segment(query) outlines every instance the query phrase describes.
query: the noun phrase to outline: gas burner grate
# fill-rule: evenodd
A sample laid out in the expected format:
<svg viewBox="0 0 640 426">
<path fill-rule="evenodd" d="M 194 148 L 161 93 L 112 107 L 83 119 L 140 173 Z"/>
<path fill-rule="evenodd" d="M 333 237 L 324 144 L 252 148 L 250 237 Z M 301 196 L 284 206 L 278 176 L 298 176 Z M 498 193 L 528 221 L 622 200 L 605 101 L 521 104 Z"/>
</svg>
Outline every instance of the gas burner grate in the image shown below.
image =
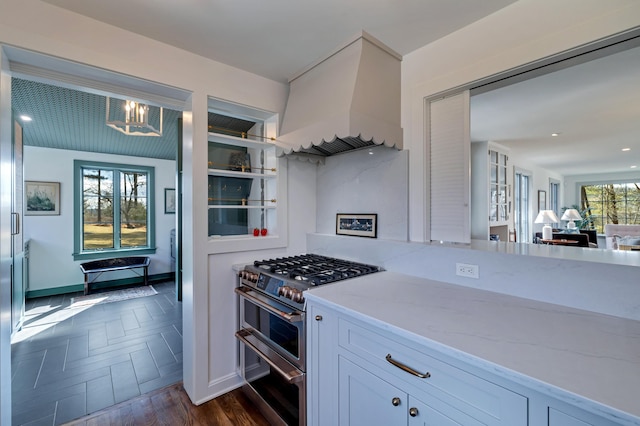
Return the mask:
<svg viewBox="0 0 640 426">
<path fill-rule="evenodd" d="M 257 261 L 254 262 L 254 266 L 268 272 L 288 277 L 315 286 L 359 276 L 380 271 L 380 267 L 339 259 L 318 255 L 308 254 L 295 256 Z"/>
</svg>

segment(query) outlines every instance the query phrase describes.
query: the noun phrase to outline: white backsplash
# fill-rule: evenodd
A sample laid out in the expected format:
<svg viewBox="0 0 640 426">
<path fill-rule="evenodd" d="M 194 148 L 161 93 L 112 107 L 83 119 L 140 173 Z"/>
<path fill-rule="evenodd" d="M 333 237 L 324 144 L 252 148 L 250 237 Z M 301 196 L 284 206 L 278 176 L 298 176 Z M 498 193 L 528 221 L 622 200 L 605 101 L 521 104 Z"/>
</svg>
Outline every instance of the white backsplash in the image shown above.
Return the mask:
<svg viewBox="0 0 640 426">
<path fill-rule="evenodd" d="M 328 157 L 324 165 L 318 165 L 317 186 L 317 233 L 335 234 L 336 226 L 336 214 L 341 213 L 378 214 L 378 239 L 407 241 L 408 235 L 408 226 L 407 222 L 408 212 L 408 151 L 400 151 L 384 147 L 376 147 Z"/>
<path fill-rule="evenodd" d="M 307 234 L 307 252 L 348 259 L 378 265 L 390 271 L 551 303 L 640 321 L 640 301 L 639 266 L 605 263 L 573 259 L 560 259 L 554 256 L 584 250 L 600 250 L 594 249 L 514 243 L 482 241 L 474 241 L 471 246 L 447 246 L 432 244 L 377 240 L 365 238 L 331 235 Z M 479 279 L 460 277 L 455 274 L 457 262 L 477 265 L 479 269 Z M 631 252 L 604 251 L 624 262 Z"/>
</svg>

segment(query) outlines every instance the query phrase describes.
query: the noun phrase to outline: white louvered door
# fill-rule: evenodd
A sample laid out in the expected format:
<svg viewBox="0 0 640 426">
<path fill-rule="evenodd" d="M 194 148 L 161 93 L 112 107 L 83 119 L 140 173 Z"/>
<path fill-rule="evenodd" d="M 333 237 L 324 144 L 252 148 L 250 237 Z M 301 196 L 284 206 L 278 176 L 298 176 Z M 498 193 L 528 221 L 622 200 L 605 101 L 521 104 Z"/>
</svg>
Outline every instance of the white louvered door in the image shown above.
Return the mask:
<svg viewBox="0 0 640 426">
<path fill-rule="evenodd" d="M 430 200 L 430 241 L 470 243 L 470 125 L 469 90 L 456 95 L 428 102 L 428 133 L 430 173 L 429 178 Z"/>
</svg>

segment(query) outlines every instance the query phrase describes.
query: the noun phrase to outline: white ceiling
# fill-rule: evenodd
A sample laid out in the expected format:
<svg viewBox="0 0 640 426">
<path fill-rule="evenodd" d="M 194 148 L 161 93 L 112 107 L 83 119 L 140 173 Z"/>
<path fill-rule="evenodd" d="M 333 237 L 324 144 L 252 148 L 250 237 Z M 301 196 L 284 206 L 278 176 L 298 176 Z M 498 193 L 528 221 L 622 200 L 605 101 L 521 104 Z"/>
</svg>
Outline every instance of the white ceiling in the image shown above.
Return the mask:
<svg viewBox="0 0 640 426">
<path fill-rule="evenodd" d="M 640 171 L 640 47 L 628 50 L 475 96 L 471 97 L 471 141 L 489 140 L 518 151 L 518 156 L 549 170 L 555 171 L 565 176 L 585 174 Z M 552 137 L 551 133 L 559 133 L 558 137 Z M 624 153 L 621 148 L 632 148 Z M 634 164 L 638 169 L 631 169 Z"/>
<path fill-rule="evenodd" d="M 364 29 L 403 55 L 515 2 L 511 0 L 325 0 L 321 2 L 282 0 L 205 1 L 201 0 L 114 0 L 104 1 L 72 0 L 43 0 L 43 1 L 271 79 L 284 82 Z M 472 140 L 490 140 L 520 151 L 524 157 L 544 168 L 566 175 L 629 171 L 632 164 L 640 167 L 640 57 L 639 48 L 629 51 L 472 97 Z M 624 147 L 632 147 L 630 152 L 619 151 Z M 550 137 L 551 132 L 561 133 L 559 137 Z"/>
<path fill-rule="evenodd" d="M 278 81 L 285 82 L 311 63 L 323 58 L 363 29 L 403 55 L 457 30 L 510 4 L 516 0 L 305 0 L 115 0 L 42 0 L 48 3 L 241 69 Z"/>
</svg>

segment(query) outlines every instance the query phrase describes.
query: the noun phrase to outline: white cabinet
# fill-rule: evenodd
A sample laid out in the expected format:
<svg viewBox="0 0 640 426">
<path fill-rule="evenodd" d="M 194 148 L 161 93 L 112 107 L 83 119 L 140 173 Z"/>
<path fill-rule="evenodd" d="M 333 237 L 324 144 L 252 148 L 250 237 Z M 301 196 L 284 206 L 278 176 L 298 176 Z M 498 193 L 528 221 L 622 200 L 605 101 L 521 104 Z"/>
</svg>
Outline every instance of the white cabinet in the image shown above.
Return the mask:
<svg viewBox="0 0 640 426">
<path fill-rule="evenodd" d="M 318 298 L 307 297 L 307 311 L 309 318 L 307 349 L 307 425 L 312 426 L 368 426 L 372 425 L 475 426 L 612 426 L 623 424 L 640 424 L 633 421 L 616 423 L 584 409 L 588 404 L 575 394 L 570 404 L 474 366 L 470 366 L 434 348 L 440 345 L 436 342 L 432 345 L 400 336 L 387 324 L 371 320 L 347 309 L 339 308 Z"/>
<path fill-rule="evenodd" d="M 549 406 L 547 407 L 548 417 L 548 422 L 545 426 L 618 426 L 622 423 L 611 422 L 603 418 L 579 409 L 559 403 L 558 401 L 551 401 Z"/>
<path fill-rule="evenodd" d="M 487 240 L 491 234 L 498 235 L 501 241 L 509 241 L 509 228 L 513 221 L 511 217 L 511 182 L 512 178 L 509 174 L 509 161 L 508 152 L 505 148 L 495 144 L 486 142 L 473 142 L 471 149 L 471 225 L 472 239 Z"/>
<path fill-rule="evenodd" d="M 408 395 L 400 389 L 384 381 L 374 374 L 358 366 L 346 358 L 341 356 L 338 363 L 339 375 L 339 386 L 338 390 L 339 400 L 339 424 L 355 426 L 386 425 L 406 425 L 408 421 Z"/>
<path fill-rule="evenodd" d="M 334 356 L 337 331 L 337 316 L 330 310 L 321 305 L 309 304 L 307 308 L 307 380 L 313 382 L 313 386 L 307 385 L 307 425 L 338 425 L 338 418 L 337 399 L 333 397 L 329 398 L 325 395 L 333 395 L 338 387 L 338 375 L 329 372 L 336 372 L 338 368 L 338 357 Z M 312 357 L 308 356 L 312 350 Z"/>
<path fill-rule="evenodd" d="M 508 224 L 509 217 L 508 200 L 507 169 L 508 155 L 497 150 L 489 149 L 489 220 L 490 226 L 503 225 Z"/>
<path fill-rule="evenodd" d="M 339 357 L 339 386 L 338 393 L 340 397 L 339 408 L 339 424 L 356 426 L 385 425 L 433 426 L 452 426 L 456 425 L 475 426 L 483 426 L 484 424 L 464 413 L 444 403 L 436 398 L 429 398 L 430 403 L 426 403 L 385 381 L 371 372 L 344 357 Z"/>
<path fill-rule="evenodd" d="M 373 424 L 398 425 L 445 425 L 450 424 L 527 426 L 527 398 L 446 362 L 446 358 L 442 359 L 431 356 L 430 351 L 418 344 L 398 338 L 384 329 L 370 326 L 312 301 L 307 306 L 313 320 L 308 337 L 308 387 L 309 425 L 369 425 Z M 338 411 L 338 419 L 321 414 Z"/>
</svg>

